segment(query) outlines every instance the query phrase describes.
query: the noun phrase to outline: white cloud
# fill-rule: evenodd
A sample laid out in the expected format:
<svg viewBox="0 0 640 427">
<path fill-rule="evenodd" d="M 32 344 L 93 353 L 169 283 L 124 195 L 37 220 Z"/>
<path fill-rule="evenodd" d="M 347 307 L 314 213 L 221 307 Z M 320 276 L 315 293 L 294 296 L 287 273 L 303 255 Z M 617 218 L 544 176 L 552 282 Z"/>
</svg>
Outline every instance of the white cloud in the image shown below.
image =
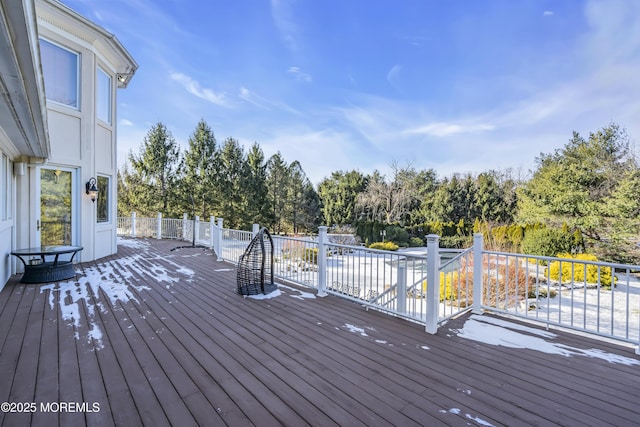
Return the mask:
<svg viewBox="0 0 640 427">
<path fill-rule="evenodd" d="M 284 43 L 290 50 L 294 51 L 298 50 L 298 29 L 294 19 L 293 5 L 296 0 L 271 0 L 271 11 L 272 17 L 277 28 Z"/>
<path fill-rule="evenodd" d="M 313 77 L 309 74 L 302 72 L 300 68 L 298 67 L 292 66 L 286 71 L 290 74 L 298 81 L 307 82 L 311 82 Z"/>
<path fill-rule="evenodd" d="M 267 158 L 279 151 L 288 163 L 297 159 L 301 164 L 307 176 L 316 185 L 333 171 L 342 170 L 363 169 L 363 162 L 367 167 L 367 173 L 369 168 L 374 166 L 367 154 L 360 151 L 352 135 L 333 128 L 324 128 L 320 130 L 304 124 L 281 125 L 268 130 L 269 133 L 258 140 Z M 257 139 L 249 137 L 241 139 L 252 141 Z"/>
<path fill-rule="evenodd" d="M 387 74 L 386 78 L 389 83 L 395 88 L 397 88 L 396 85 L 400 73 L 403 67 L 399 64 L 395 64 L 390 70 Z"/>
<path fill-rule="evenodd" d="M 462 134 L 484 132 L 494 130 L 495 126 L 488 124 L 462 124 L 442 122 L 435 122 L 415 128 L 405 131 L 408 134 L 421 134 L 438 137 L 443 137 Z"/>
<path fill-rule="evenodd" d="M 180 73 L 171 73 L 171 79 L 179 83 L 191 94 L 214 104 L 224 107 L 229 107 L 231 106 L 224 93 L 215 93 L 212 89 L 206 88 L 202 88 L 199 82 L 184 74 Z"/>
<path fill-rule="evenodd" d="M 543 14 L 543 16 L 553 16 L 554 14 L 554 12 L 552 11 L 544 11 Z"/>
<path fill-rule="evenodd" d="M 120 121 L 120 125 L 123 126 L 133 126 L 133 122 L 127 119 L 121 119 Z"/>
<path fill-rule="evenodd" d="M 241 87 L 238 94 L 239 98 L 250 104 L 262 109 L 267 110 L 273 110 L 275 109 L 285 111 L 297 115 L 301 115 L 300 111 L 297 110 L 282 102 L 274 101 L 268 99 L 259 95 L 244 87 Z"/>
</svg>

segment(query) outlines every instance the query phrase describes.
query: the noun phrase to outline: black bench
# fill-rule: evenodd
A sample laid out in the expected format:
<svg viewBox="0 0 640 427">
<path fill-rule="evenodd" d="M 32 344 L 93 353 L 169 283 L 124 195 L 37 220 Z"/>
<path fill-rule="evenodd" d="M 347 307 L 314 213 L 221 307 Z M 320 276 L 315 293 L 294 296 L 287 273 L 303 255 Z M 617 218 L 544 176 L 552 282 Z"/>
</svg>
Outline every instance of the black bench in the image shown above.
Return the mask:
<svg viewBox="0 0 640 427">
<path fill-rule="evenodd" d="M 23 283 L 39 283 L 52 282 L 74 278 L 76 274 L 73 264 L 73 259 L 78 251 L 82 251 L 84 247 L 78 246 L 41 246 L 37 247 L 16 250 L 10 253 L 22 261 L 25 270 L 21 281 Z M 65 254 L 71 254 L 71 258 L 60 260 L 59 256 Z M 39 257 L 26 260 L 23 257 L 35 257 Z"/>
</svg>

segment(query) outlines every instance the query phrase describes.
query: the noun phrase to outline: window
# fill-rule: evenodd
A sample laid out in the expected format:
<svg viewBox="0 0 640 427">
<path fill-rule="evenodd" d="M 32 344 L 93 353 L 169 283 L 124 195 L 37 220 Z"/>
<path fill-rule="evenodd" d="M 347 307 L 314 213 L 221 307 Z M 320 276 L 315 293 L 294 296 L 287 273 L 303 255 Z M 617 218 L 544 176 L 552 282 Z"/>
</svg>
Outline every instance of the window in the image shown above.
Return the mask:
<svg viewBox="0 0 640 427">
<path fill-rule="evenodd" d="M 96 97 L 96 114 L 97 118 L 107 123 L 111 124 L 111 96 L 112 92 L 111 85 L 112 78 L 99 67 L 97 70 Z"/>
<path fill-rule="evenodd" d="M 97 178 L 98 197 L 96 201 L 97 205 L 97 223 L 104 223 L 109 222 L 109 206 L 110 192 L 109 194 L 110 181 L 109 177 L 99 176 Z"/>
<path fill-rule="evenodd" d="M 73 52 L 40 38 L 40 48 L 46 95 L 47 99 L 63 105 L 69 106 L 78 109 L 79 107 L 78 99 L 79 87 L 79 54 Z"/>
</svg>

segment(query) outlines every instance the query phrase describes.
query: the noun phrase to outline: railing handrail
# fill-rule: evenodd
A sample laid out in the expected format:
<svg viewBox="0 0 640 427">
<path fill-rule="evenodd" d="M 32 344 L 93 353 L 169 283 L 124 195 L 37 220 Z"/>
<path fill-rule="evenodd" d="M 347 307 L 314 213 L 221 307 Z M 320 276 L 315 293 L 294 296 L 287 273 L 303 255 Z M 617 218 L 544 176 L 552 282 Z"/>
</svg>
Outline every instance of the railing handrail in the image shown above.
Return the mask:
<svg viewBox="0 0 640 427">
<path fill-rule="evenodd" d="M 443 264 L 440 265 L 440 270 L 442 270 L 449 265 L 454 263 L 458 261 L 473 250 L 473 248 L 469 248 L 465 250 L 464 250 L 454 257 Z"/>
<path fill-rule="evenodd" d="M 616 269 L 626 269 L 640 272 L 640 266 L 628 264 L 620 264 L 603 261 L 593 261 L 574 258 L 556 257 L 547 256 L 516 253 L 492 251 L 486 250 L 483 253 L 505 256 L 516 256 L 522 258 L 540 259 L 541 260 L 554 262 L 556 261 L 567 262 L 591 265 L 615 268 Z"/>
</svg>

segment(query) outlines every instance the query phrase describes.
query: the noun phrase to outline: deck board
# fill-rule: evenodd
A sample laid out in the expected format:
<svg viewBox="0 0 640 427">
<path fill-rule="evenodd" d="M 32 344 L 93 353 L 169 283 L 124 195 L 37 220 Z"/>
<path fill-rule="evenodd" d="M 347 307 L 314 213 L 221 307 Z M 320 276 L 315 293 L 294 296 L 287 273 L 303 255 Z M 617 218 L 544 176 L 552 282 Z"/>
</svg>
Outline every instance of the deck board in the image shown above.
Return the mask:
<svg viewBox="0 0 640 427">
<path fill-rule="evenodd" d="M 290 284 L 280 287 L 281 296 L 261 300 L 235 295 L 235 269 L 229 264 L 217 262 L 211 251 L 198 248 L 174 249 L 180 242 L 139 238 L 119 247 L 118 254 L 77 266 L 78 278 L 62 283 L 70 293 L 50 289 L 50 285 L 24 285 L 14 276 L 0 293 L 0 401 L 69 402 L 99 403 L 100 412 L 66 413 L 0 414 L 0 425 L 187 426 L 368 425 L 442 425 L 633 426 L 640 417 L 640 365 L 630 366 L 582 356 L 566 357 L 532 350 L 498 347 L 457 336 L 469 315 L 450 321 L 435 335 L 426 334 L 421 326 L 371 310 L 338 297 L 306 298 Z M 554 342 L 581 349 L 597 349 L 640 361 L 628 346 L 556 330 Z M 72 300 L 77 302 L 77 319 L 64 319 Z"/>
</svg>

